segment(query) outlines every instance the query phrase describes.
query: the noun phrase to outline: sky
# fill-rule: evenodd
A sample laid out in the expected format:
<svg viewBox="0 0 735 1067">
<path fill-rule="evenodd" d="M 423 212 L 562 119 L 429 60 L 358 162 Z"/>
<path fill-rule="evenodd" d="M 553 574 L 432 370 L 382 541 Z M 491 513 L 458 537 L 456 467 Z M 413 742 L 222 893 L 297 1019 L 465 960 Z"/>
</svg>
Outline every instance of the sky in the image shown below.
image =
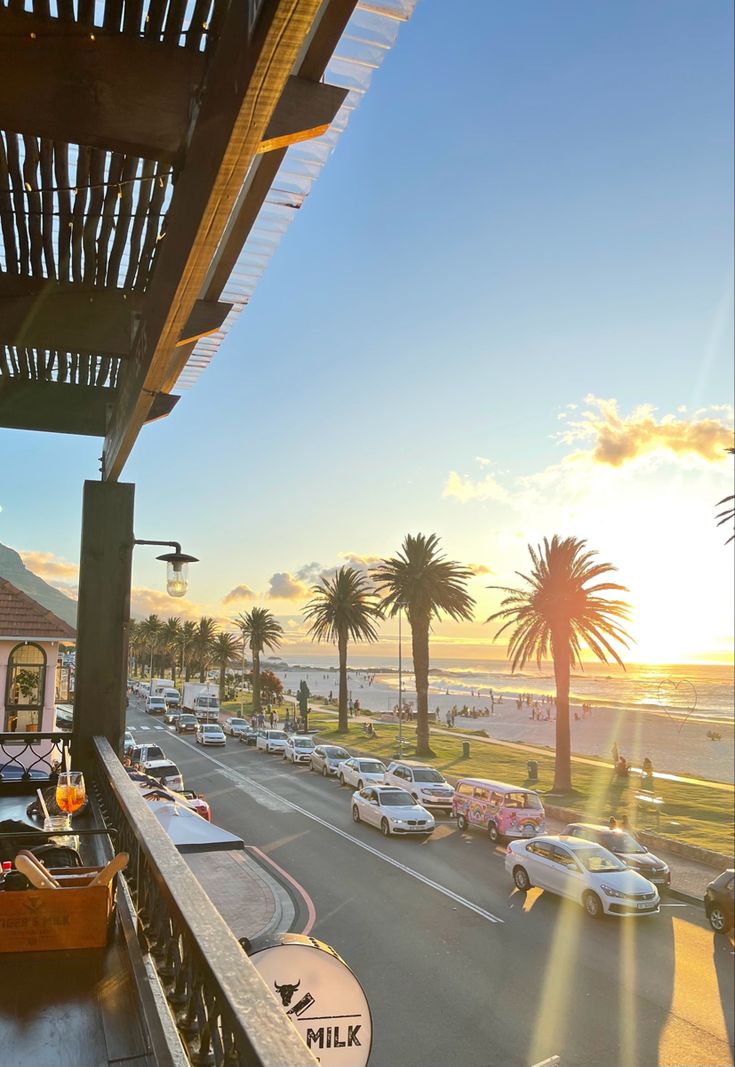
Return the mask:
<svg viewBox="0 0 735 1067">
<path fill-rule="evenodd" d="M 486 620 L 500 600 L 489 586 L 515 584 L 528 562 L 528 546 L 554 534 L 578 536 L 617 568 L 632 605 L 630 662 L 731 661 L 733 643 L 733 556 L 714 520 L 716 502 L 733 491 L 732 427 L 733 377 L 733 11 L 729 0 L 487 2 L 468 0 L 457 6 L 420 0 L 245 310 L 208 369 L 168 418 L 144 429 L 123 477 L 136 483 L 136 536 L 177 540 L 196 557 L 188 601 L 171 601 L 152 549 L 135 550 L 133 606 L 137 614 L 213 615 L 224 622 L 256 604 L 270 608 L 286 625 L 285 658 L 308 650 L 300 611 L 315 580 L 343 562 L 363 566 L 396 550 L 407 532 L 437 532 L 448 557 L 472 566 L 476 622 L 435 626 L 434 654 L 475 660 L 503 655 Z M 98 477 L 99 440 L 0 430 L 0 541 L 17 549 L 35 572 L 73 593 L 78 575 L 82 479 Z M 395 622 L 386 622 L 375 656 L 395 654 Z"/>
</svg>

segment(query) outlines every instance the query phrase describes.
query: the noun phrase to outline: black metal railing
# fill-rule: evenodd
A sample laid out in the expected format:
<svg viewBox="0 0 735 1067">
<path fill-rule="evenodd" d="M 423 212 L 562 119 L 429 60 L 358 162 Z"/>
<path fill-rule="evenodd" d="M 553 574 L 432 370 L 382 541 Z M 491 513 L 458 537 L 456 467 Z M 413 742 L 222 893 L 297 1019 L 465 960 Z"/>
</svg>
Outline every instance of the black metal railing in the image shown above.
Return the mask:
<svg viewBox="0 0 735 1067">
<path fill-rule="evenodd" d="M 106 823 L 117 830 L 117 847 L 131 857 L 125 875 L 138 915 L 138 933 L 144 950 L 150 952 L 191 1063 L 221 1067 L 308 1067 L 317 1064 L 226 924 L 131 781 L 106 738 L 96 737 L 94 743 L 97 765 L 93 783 Z"/>
<path fill-rule="evenodd" d="M 55 782 L 60 767 L 64 765 L 66 751 L 71 749 L 72 735 L 68 733 L 31 733 L 0 733 L 0 788 L 6 793 L 10 788 L 13 792 L 28 791 Z"/>
</svg>

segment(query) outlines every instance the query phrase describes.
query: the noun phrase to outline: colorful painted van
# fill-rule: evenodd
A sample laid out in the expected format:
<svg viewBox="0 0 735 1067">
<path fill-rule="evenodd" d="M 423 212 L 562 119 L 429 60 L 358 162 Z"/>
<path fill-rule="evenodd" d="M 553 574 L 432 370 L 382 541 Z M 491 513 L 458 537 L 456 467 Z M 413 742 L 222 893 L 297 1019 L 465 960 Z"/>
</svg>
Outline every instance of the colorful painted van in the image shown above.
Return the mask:
<svg viewBox="0 0 735 1067">
<path fill-rule="evenodd" d="M 463 778 L 457 782 L 452 808 L 459 829 L 464 830 L 474 825 L 488 830 L 491 841 L 497 842 L 504 838 L 517 838 L 532 837 L 545 832 L 545 813 L 541 800 L 536 792 L 524 788 L 480 778 Z"/>
</svg>

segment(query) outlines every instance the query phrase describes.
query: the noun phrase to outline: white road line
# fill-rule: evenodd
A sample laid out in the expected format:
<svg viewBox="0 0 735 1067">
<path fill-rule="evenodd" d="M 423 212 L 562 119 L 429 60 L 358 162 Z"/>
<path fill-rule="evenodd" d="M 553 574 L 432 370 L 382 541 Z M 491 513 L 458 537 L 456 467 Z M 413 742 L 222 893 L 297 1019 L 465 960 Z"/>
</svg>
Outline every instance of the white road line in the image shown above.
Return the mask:
<svg viewBox="0 0 735 1067">
<path fill-rule="evenodd" d="M 209 760 L 214 764 L 227 772 L 227 778 L 248 794 L 254 786 L 269 798 L 285 805 L 375 856 L 382 861 L 392 866 L 445 896 L 492 923 L 502 924 L 504 920 L 426 876 L 376 849 L 304 808 L 277 794 L 261 784 L 203 751 L 196 749 L 199 755 Z M 182 738 L 173 735 L 177 740 L 191 748 Z M 249 788 L 242 788 L 246 782 Z M 242 786 L 236 779 L 242 780 Z"/>
</svg>

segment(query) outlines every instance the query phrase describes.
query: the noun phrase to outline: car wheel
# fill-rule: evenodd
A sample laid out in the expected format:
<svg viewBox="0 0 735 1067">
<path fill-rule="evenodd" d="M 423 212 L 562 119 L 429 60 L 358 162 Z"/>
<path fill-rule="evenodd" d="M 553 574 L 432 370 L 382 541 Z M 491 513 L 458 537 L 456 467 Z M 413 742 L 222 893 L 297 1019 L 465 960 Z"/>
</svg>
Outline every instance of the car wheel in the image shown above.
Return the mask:
<svg viewBox="0 0 735 1067">
<path fill-rule="evenodd" d="M 364 787 L 364 784 L 362 780 L 358 780 L 358 786 L 357 784 L 358 791 L 362 791 Z"/>
<path fill-rule="evenodd" d="M 601 900 L 593 891 L 588 891 L 583 898 L 583 902 L 586 912 L 590 917 L 598 920 L 603 918 L 604 912 Z"/>
<path fill-rule="evenodd" d="M 724 933 L 729 929 L 729 925 L 723 909 L 718 905 L 712 905 L 707 911 L 707 917 L 711 927 L 715 932 Z"/>
<path fill-rule="evenodd" d="M 340 772 L 339 779 L 339 783 L 341 787 L 344 787 L 345 783 L 344 775 Z"/>
<path fill-rule="evenodd" d="M 359 824 L 360 820 L 360 814 L 357 805 L 353 805 L 352 810 L 352 817 L 354 822 Z"/>
<path fill-rule="evenodd" d="M 500 840 L 500 834 L 496 825 L 493 821 L 488 824 L 488 832 L 490 839 L 493 844 L 497 844 Z"/>
<path fill-rule="evenodd" d="M 387 819 L 383 818 L 380 826 L 383 836 L 388 837 L 391 835 L 391 831 L 390 826 Z"/>
<path fill-rule="evenodd" d="M 464 814 L 459 814 L 457 817 L 457 826 L 460 831 L 464 831 L 468 829 L 468 820 Z"/>
<path fill-rule="evenodd" d="M 322 776 L 324 777 L 328 777 L 328 770 L 325 764 L 322 769 Z"/>
<path fill-rule="evenodd" d="M 513 876 L 514 882 L 518 889 L 524 892 L 528 891 L 532 886 L 528 873 L 522 866 L 516 866 L 513 870 Z"/>
</svg>

